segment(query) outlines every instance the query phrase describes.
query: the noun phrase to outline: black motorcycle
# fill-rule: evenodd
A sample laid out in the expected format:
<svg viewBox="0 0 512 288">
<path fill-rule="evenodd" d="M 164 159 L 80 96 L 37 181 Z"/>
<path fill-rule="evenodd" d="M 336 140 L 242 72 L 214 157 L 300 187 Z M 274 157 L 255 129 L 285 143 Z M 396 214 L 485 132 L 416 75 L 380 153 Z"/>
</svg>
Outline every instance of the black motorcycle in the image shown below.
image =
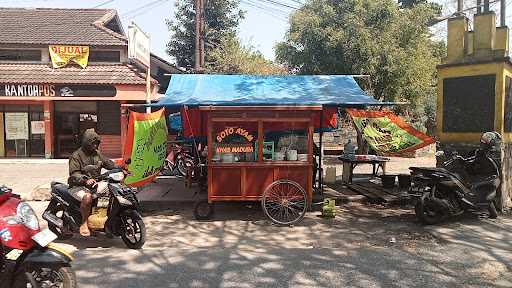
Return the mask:
<svg viewBox="0 0 512 288">
<path fill-rule="evenodd" d="M 477 210 L 486 206 L 491 218 L 497 218 L 497 213 L 495 199 L 497 190 L 500 184 L 500 174 L 497 162 L 489 155 L 489 149 L 479 149 L 474 152 L 474 155 L 468 158 L 463 158 L 455 153 L 450 160 L 444 162 L 441 168 L 410 167 L 411 172 L 412 184 L 409 192 L 412 197 L 416 198 L 415 213 L 418 219 L 425 224 L 436 224 L 451 216 L 459 215 L 468 210 Z M 441 151 L 438 156 L 445 155 Z"/>
<path fill-rule="evenodd" d="M 89 229 L 93 232 L 103 232 L 109 237 L 116 236 L 120 236 L 128 248 L 135 249 L 139 249 L 144 245 L 146 230 L 140 211 L 139 203 L 134 190 L 122 183 L 125 175 L 122 169 L 116 169 L 108 171 L 93 179 L 97 180 L 97 185 L 93 195 L 93 201 L 92 210 L 88 220 Z M 52 192 L 52 198 L 47 208 L 43 214 L 43 219 L 47 220 L 49 229 L 53 232 L 61 239 L 68 239 L 72 237 L 74 233 L 78 233 L 82 219 L 80 211 L 80 202 L 71 196 L 68 191 L 68 185 L 56 182 L 52 182 L 51 186 Z"/>
</svg>

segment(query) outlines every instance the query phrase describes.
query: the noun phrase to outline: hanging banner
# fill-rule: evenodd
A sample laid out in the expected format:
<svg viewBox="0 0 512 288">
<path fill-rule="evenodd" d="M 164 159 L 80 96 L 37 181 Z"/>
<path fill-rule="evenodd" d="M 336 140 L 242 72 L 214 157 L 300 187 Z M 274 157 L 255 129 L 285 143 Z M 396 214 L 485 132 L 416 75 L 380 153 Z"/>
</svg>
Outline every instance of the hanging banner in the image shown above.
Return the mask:
<svg viewBox="0 0 512 288">
<path fill-rule="evenodd" d="M 144 113 L 130 112 L 126 146 L 123 156 L 124 160 L 131 159 L 128 169 L 131 174 L 125 179 L 125 183 L 130 186 L 136 187 L 141 186 L 152 181 L 158 175 L 167 155 L 167 127 L 164 112 L 164 108 L 156 112 L 148 114 Z"/>
<path fill-rule="evenodd" d="M 350 109 L 346 109 L 352 118 L 355 125 L 369 145 L 372 149 L 385 155 L 399 155 L 403 153 L 414 151 L 431 144 L 435 142 L 433 138 L 415 129 L 405 122 L 399 117 L 388 111 L 369 111 Z"/>
<path fill-rule="evenodd" d="M 60 68 L 66 66 L 71 60 L 83 68 L 87 66 L 88 62 L 89 52 L 89 46 L 75 46 L 53 45 L 49 45 L 49 51 L 52 63 L 54 68 Z"/>
</svg>

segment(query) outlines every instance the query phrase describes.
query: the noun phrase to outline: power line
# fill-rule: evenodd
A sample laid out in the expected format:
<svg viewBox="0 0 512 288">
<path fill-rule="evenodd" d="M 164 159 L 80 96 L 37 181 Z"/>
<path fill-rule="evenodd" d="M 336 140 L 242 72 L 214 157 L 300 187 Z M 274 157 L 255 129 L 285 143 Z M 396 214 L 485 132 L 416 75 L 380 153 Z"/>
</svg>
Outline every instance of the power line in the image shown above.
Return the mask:
<svg viewBox="0 0 512 288">
<path fill-rule="evenodd" d="M 267 2 L 275 5 L 284 7 L 296 10 L 300 8 L 298 7 L 292 6 L 285 3 L 279 1 L 269 0 L 259 0 L 262 1 Z"/>
<path fill-rule="evenodd" d="M 107 0 L 109 1 L 105 1 L 91 8 L 95 9 L 93 8 L 98 8 L 105 5 L 115 1 L 116 0 Z"/>
<path fill-rule="evenodd" d="M 124 18 L 129 17 L 128 15 L 136 13 L 134 14 L 136 14 L 140 13 L 142 9 L 143 10 L 149 8 L 156 5 L 160 2 L 165 2 L 169 0 L 156 0 L 151 2 L 150 2 L 143 5 L 135 8 L 126 12 L 121 15 Z"/>
<path fill-rule="evenodd" d="M 256 6 L 260 7 L 262 9 L 272 12 L 280 14 L 287 17 L 290 13 L 290 11 L 286 11 L 279 8 L 275 7 L 270 4 L 260 2 L 257 0 L 246 0 L 244 1 L 249 2 Z"/>
<path fill-rule="evenodd" d="M 263 7 L 244 0 L 240 0 L 241 3 L 259 9 L 263 11 L 267 14 L 279 20 L 284 22 L 288 22 L 288 20 L 283 18 L 283 16 L 281 16 L 277 15 L 270 11 L 266 8 Z"/>
</svg>

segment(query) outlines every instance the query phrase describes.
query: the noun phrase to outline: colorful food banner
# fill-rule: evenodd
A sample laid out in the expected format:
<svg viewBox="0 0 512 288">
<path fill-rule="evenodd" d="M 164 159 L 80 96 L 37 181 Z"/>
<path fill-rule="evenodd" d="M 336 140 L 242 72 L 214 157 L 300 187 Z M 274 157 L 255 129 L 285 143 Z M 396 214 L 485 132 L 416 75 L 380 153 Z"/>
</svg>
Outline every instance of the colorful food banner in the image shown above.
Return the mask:
<svg viewBox="0 0 512 288">
<path fill-rule="evenodd" d="M 415 129 L 405 122 L 399 117 L 388 111 L 369 111 L 350 109 L 346 109 L 352 118 L 355 125 L 369 145 L 375 151 L 385 155 L 398 155 L 416 150 L 436 142 L 433 138 Z"/>
<path fill-rule="evenodd" d="M 125 179 L 126 184 L 134 187 L 141 186 L 152 181 L 158 175 L 167 155 L 167 127 L 163 108 L 159 111 L 148 114 L 144 113 L 130 112 L 130 116 L 127 137 L 127 141 L 123 157 L 124 160 L 131 159 L 130 163 L 127 170 L 132 174 Z"/>
<path fill-rule="evenodd" d="M 60 68 L 66 66 L 71 60 L 83 68 L 87 66 L 88 62 L 89 52 L 89 46 L 75 46 L 53 45 L 49 45 L 49 51 L 52 63 L 54 68 Z"/>
</svg>

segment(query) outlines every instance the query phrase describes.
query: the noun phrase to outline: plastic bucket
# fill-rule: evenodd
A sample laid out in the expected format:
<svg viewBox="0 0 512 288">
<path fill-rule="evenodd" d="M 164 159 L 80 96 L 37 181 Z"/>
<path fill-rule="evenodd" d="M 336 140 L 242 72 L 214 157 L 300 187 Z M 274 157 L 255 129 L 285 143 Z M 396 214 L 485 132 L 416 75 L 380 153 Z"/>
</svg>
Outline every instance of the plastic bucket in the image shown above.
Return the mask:
<svg viewBox="0 0 512 288">
<path fill-rule="evenodd" d="M 411 175 L 407 174 L 400 174 L 402 175 L 398 175 L 398 179 L 399 187 L 403 189 L 406 189 L 410 187 L 411 185 Z"/>
<path fill-rule="evenodd" d="M 393 188 L 395 185 L 396 179 L 396 175 L 383 175 L 381 176 L 382 186 L 385 188 Z"/>
</svg>

